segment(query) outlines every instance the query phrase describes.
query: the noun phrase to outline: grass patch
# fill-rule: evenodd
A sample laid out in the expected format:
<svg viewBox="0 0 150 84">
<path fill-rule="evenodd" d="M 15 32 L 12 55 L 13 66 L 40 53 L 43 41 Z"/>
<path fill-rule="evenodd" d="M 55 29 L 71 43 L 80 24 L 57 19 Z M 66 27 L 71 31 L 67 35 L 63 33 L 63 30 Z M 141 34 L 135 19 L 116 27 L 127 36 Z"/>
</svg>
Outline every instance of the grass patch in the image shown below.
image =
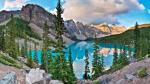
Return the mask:
<svg viewBox="0 0 150 84">
<path fill-rule="evenodd" d="M 93 84 L 99 84 L 101 83 L 97 80 L 95 80 L 94 79 Z"/>
<path fill-rule="evenodd" d="M 148 75 L 147 70 L 147 68 L 143 68 L 139 70 L 138 71 L 137 73 L 138 77 L 142 78 Z"/>
<path fill-rule="evenodd" d="M 13 58 L 10 58 L 5 56 L 1 54 L 0 55 L 0 63 L 10 66 L 12 66 L 18 68 L 22 68 L 22 65 L 17 63 Z"/>
</svg>

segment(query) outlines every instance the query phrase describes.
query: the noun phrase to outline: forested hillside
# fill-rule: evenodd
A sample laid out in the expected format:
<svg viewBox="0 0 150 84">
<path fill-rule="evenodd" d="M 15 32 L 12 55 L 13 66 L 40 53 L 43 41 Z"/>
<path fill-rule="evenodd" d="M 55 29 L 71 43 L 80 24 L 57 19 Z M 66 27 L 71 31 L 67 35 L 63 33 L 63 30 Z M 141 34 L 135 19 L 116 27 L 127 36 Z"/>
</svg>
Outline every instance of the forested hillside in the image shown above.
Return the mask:
<svg viewBox="0 0 150 84">
<path fill-rule="evenodd" d="M 139 54 L 138 55 L 142 57 L 148 54 L 150 54 L 150 49 L 149 51 L 150 47 L 150 27 L 149 25 L 141 28 L 142 27 L 137 25 L 137 28 L 136 29 L 132 29 L 128 30 L 123 33 L 115 35 L 113 35 L 105 37 L 98 39 L 102 42 L 110 43 L 119 44 L 128 45 L 128 46 L 133 48 L 134 47 L 136 35 L 135 36 L 136 31 L 138 35 L 136 36 L 138 36 L 137 39 L 138 48 L 139 52 L 138 50 Z"/>
</svg>

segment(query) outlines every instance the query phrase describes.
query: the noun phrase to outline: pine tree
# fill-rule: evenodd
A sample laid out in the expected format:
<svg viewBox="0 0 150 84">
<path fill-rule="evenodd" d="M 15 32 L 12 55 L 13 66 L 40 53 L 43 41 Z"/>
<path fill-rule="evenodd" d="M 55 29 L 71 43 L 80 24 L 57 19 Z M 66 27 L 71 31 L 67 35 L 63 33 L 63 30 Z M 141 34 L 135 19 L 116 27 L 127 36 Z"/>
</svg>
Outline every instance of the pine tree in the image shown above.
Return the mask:
<svg viewBox="0 0 150 84">
<path fill-rule="evenodd" d="M 45 22 L 45 27 L 43 29 L 43 42 L 42 55 L 42 63 L 41 68 L 45 70 L 47 73 L 48 71 L 48 53 L 49 39 L 48 35 L 49 33 L 49 25 L 48 27 L 47 22 Z"/>
<path fill-rule="evenodd" d="M 148 39 L 148 55 L 150 58 L 150 36 Z"/>
<path fill-rule="evenodd" d="M 85 71 L 83 77 L 85 80 L 86 80 L 90 79 L 89 72 L 90 72 L 89 67 L 89 61 L 88 50 L 85 50 Z"/>
<path fill-rule="evenodd" d="M 0 50 L 4 51 L 5 49 L 5 35 L 4 28 L 0 28 Z M 3 25 L 3 27 L 4 27 L 4 26 Z"/>
<path fill-rule="evenodd" d="M 138 53 L 140 48 L 139 47 L 140 44 L 138 44 L 140 36 L 140 31 L 138 27 L 138 24 L 137 21 L 135 26 L 134 33 L 134 40 L 135 52 L 134 57 L 137 58 L 138 58 Z"/>
<path fill-rule="evenodd" d="M 70 77 L 71 81 L 70 82 L 77 80 L 76 79 L 74 72 L 73 66 L 73 62 L 72 57 L 71 49 L 69 49 L 69 65 L 70 71 L 69 69 L 70 73 Z"/>
<path fill-rule="evenodd" d="M 25 49 L 24 45 L 22 45 L 21 50 L 21 56 L 25 57 L 26 56 Z"/>
<path fill-rule="evenodd" d="M 34 46 L 34 59 L 35 63 L 39 64 L 38 63 L 37 52 L 37 43 L 35 41 Z"/>
<path fill-rule="evenodd" d="M 93 76 L 92 74 L 92 79 L 94 79 L 103 74 L 103 68 L 104 70 L 103 63 L 103 56 L 98 55 L 98 48 L 99 50 L 98 43 L 99 43 L 97 38 L 95 38 L 94 49 L 93 59 L 92 64 L 93 68 L 92 69 Z"/>
<path fill-rule="evenodd" d="M 56 36 L 57 34 L 56 38 L 57 42 L 56 40 L 55 52 L 59 55 L 55 58 L 56 62 L 55 60 L 56 67 L 54 68 L 56 69 L 54 73 L 54 79 L 58 79 L 62 81 L 66 84 L 66 83 L 69 84 L 70 84 L 71 81 L 72 83 L 70 76 L 70 71 L 67 60 L 65 59 L 65 55 L 63 54 L 65 54 L 64 50 L 65 48 L 63 39 L 62 35 L 63 35 L 65 30 L 64 25 L 63 19 L 62 17 L 63 11 L 60 0 L 58 0 L 58 3 L 56 8 L 57 10 L 56 20 L 55 24 Z M 58 70 L 60 71 L 57 71 Z"/>
<path fill-rule="evenodd" d="M 24 31 L 24 37 L 25 35 L 24 42 L 24 56 L 28 56 L 28 53 L 27 55 L 28 51 L 28 39 L 26 34 L 25 33 Z"/>
<path fill-rule="evenodd" d="M 113 65 L 117 64 L 118 60 L 118 50 L 116 44 L 114 48 L 116 49 L 114 49 L 114 53 L 113 57 L 114 57 L 113 61 Z"/>
<path fill-rule="evenodd" d="M 69 49 L 69 63 L 72 73 L 73 71 L 73 63 L 72 56 L 71 49 Z"/>
<path fill-rule="evenodd" d="M 32 57 L 32 52 L 31 45 L 30 43 L 29 53 L 27 57 L 27 64 L 29 67 L 34 68 L 34 63 Z"/>
<path fill-rule="evenodd" d="M 128 60 L 126 52 L 126 49 L 124 45 L 124 49 L 123 47 L 121 54 L 120 52 L 120 56 L 118 60 L 118 64 L 121 64 L 119 65 L 124 66 L 128 64 L 129 63 Z"/>
<path fill-rule="evenodd" d="M 20 47 L 19 42 L 20 44 L 19 39 L 17 39 L 17 43 L 16 44 L 17 48 L 17 52 L 16 50 L 18 56 L 22 55 L 21 54 L 21 52 Z"/>
<path fill-rule="evenodd" d="M 6 52 L 11 56 L 14 58 L 17 58 L 18 53 L 17 52 L 17 45 L 15 41 L 15 36 L 16 38 L 15 34 L 15 30 L 14 32 L 15 25 L 13 15 L 11 15 L 11 21 L 7 27 L 6 28 L 7 33 L 6 36 L 6 42 L 5 40 L 6 46 Z M 11 23 L 11 24 L 10 25 L 10 23 Z"/>
</svg>

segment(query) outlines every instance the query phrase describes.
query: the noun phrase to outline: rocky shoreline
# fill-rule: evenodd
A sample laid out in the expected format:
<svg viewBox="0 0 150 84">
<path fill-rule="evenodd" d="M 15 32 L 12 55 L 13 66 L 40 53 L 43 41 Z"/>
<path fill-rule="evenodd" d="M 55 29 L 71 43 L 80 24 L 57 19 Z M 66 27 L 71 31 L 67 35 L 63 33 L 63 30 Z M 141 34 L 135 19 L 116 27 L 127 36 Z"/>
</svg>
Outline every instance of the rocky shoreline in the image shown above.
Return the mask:
<svg viewBox="0 0 150 84">
<path fill-rule="evenodd" d="M 150 84 L 150 58 L 147 58 L 147 59 L 137 62 L 132 63 L 124 67 L 124 68 L 113 73 L 104 75 L 98 78 L 97 78 L 96 82 L 97 81 L 101 84 Z M 137 75 L 139 74 L 137 74 L 140 69 L 144 69 L 145 68 L 147 69 L 147 73 L 148 75 L 142 78 Z"/>
<path fill-rule="evenodd" d="M 57 80 L 52 80 L 52 77 L 51 76 L 53 75 L 49 74 L 45 73 L 45 72 L 44 70 L 40 70 L 39 68 L 27 70 L 22 69 L 18 69 L 14 67 L 9 66 L 1 64 L 0 65 L 0 84 L 63 84 L 61 81 Z"/>
<path fill-rule="evenodd" d="M 102 75 L 104 76 L 101 76 L 95 80 L 94 81 L 86 80 L 80 80 L 76 81 L 76 84 L 149 84 L 150 82 L 150 58 L 147 58 L 147 59 L 137 62 L 132 63 L 124 67 L 124 68 L 113 73 Z M 6 82 L 10 80 L 11 78 L 12 82 L 14 82 L 10 84 L 63 84 L 62 82 L 58 80 L 54 80 L 52 79 L 52 75 L 50 74 L 45 73 L 45 71 L 37 68 L 38 69 L 33 69 L 27 70 L 19 69 L 12 67 L 0 64 L 0 82 L 2 84 L 1 82 Z M 147 69 L 147 73 L 148 75 L 142 78 L 137 75 L 137 73 L 141 68 L 145 68 Z M 13 81 L 14 79 L 16 82 Z M 5 81 L 4 80 L 5 78 Z"/>
</svg>

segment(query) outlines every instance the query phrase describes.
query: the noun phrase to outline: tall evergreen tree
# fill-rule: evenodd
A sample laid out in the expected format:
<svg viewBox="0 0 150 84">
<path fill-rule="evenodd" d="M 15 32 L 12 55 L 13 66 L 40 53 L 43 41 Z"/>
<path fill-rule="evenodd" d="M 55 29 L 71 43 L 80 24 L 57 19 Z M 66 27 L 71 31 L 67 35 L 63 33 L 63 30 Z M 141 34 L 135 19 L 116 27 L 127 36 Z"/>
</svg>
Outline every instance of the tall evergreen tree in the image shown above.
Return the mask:
<svg viewBox="0 0 150 84">
<path fill-rule="evenodd" d="M 25 52 L 25 48 L 24 45 L 22 45 L 21 50 L 21 56 L 25 57 L 26 56 Z"/>
<path fill-rule="evenodd" d="M 116 44 L 114 48 L 116 49 L 114 49 L 114 53 L 113 58 L 114 56 L 113 63 L 113 64 L 117 64 L 118 60 L 118 50 Z"/>
<path fill-rule="evenodd" d="M 85 50 L 85 71 L 83 77 L 85 80 L 86 80 L 90 79 L 89 72 L 90 72 L 89 67 L 89 61 L 88 50 Z"/>
<path fill-rule="evenodd" d="M 93 68 L 92 69 L 92 74 L 93 72 L 92 78 L 94 79 L 101 75 L 102 75 L 104 67 L 103 66 L 103 58 L 102 60 L 103 57 L 98 54 L 98 48 L 99 50 L 98 44 L 99 46 L 98 38 L 95 38 L 94 43 L 95 41 L 94 46 L 94 51 L 92 64 Z"/>
<path fill-rule="evenodd" d="M 118 64 L 122 65 L 123 66 L 127 65 L 129 63 L 128 60 L 126 50 L 125 45 L 120 54 L 120 56 L 118 60 Z"/>
<path fill-rule="evenodd" d="M 23 57 L 27 57 L 28 55 L 28 50 L 27 37 L 26 33 L 24 31 L 23 29 L 23 31 L 22 34 L 23 32 L 24 41 L 23 45 L 21 47 L 21 54 Z"/>
<path fill-rule="evenodd" d="M 135 26 L 134 33 L 134 42 L 135 52 L 134 57 L 137 58 L 138 58 L 138 53 L 140 48 L 139 47 L 140 44 L 138 43 L 139 41 L 140 35 L 140 31 L 138 27 L 138 25 L 137 21 Z"/>
<path fill-rule="evenodd" d="M 148 39 L 148 54 L 150 58 L 150 36 Z"/>
<path fill-rule="evenodd" d="M 27 64 L 29 67 L 34 68 L 34 63 L 32 57 L 32 52 L 31 45 L 30 43 L 29 53 L 27 57 Z"/>
<path fill-rule="evenodd" d="M 35 41 L 34 46 L 34 60 L 38 65 L 38 61 L 37 52 L 37 43 Z"/>
<path fill-rule="evenodd" d="M 17 58 L 18 53 L 17 52 L 17 45 L 15 41 L 15 36 L 16 38 L 14 28 L 15 28 L 15 24 L 14 21 L 15 23 L 13 15 L 11 15 L 11 22 L 7 24 L 10 24 L 5 28 L 7 28 L 6 32 L 7 30 L 6 38 L 6 42 L 5 40 L 6 44 L 6 49 L 7 47 L 6 51 L 8 54 L 14 58 Z"/>
<path fill-rule="evenodd" d="M 62 19 L 63 10 L 61 5 L 61 1 L 59 0 L 58 1 L 58 3 L 56 8 L 57 10 L 56 20 L 55 24 L 56 36 L 57 34 L 56 38 L 57 42 L 56 40 L 55 52 L 59 55 L 55 58 L 56 67 L 55 67 L 56 69 L 54 73 L 55 73 L 54 79 L 58 79 L 62 81 L 66 84 L 66 83 L 69 84 L 71 84 L 69 83 L 73 81 L 70 81 L 71 79 L 69 75 L 70 71 L 67 60 L 66 61 L 65 56 L 64 47 L 65 49 L 63 38 L 62 34 L 63 35 L 65 30 L 64 26 L 63 17 Z M 57 71 L 58 70 L 60 71 Z"/>
<path fill-rule="evenodd" d="M 45 70 L 47 73 L 48 71 L 48 50 L 49 42 L 48 44 L 49 40 L 49 36 L 48 38 L 49 30 L 49 25 L 48 27 L 47 22 L 45 22 L 45 27 L 43 29 L 43 42 L 42 55 L 42 63 L 41 68 Z"/>
<path fill-rule="evenodd" d="M 73 71 L 73 63 L 72 56 L 71 49 L 69 49 L 69 63 L 72 73 Z"/>
<path fill-rule="evenodd" d="M 4 51 L 5 49 L 5 33 L 4 28 L 0 28 L 0 50 Z M 6 26 L 1 26 L 4 27 Z"/>
<path fill-rule="evenodd" d="M 26 34 L 25 33 L 24 31 L 25 38 L 24 39 L 24 46 L 25 50 L 24 48 L 25 52 L 24 50 L 25 54 L 23 55 L 28 56 L 27 52 L 28 54 L 28 39 Z"/>
<path fill-rule="evenodd" d="M 73 65 L 73 61 L 72 56 L 71 49 L 69 49 L 69 65 L 70 71 L 69 69 L 70 73 L 69 74 L 71 78 L 70 77 L 72 83 L 73 80 L 74 82 L 76 78 L 74 72 Z"/>
</svg>

